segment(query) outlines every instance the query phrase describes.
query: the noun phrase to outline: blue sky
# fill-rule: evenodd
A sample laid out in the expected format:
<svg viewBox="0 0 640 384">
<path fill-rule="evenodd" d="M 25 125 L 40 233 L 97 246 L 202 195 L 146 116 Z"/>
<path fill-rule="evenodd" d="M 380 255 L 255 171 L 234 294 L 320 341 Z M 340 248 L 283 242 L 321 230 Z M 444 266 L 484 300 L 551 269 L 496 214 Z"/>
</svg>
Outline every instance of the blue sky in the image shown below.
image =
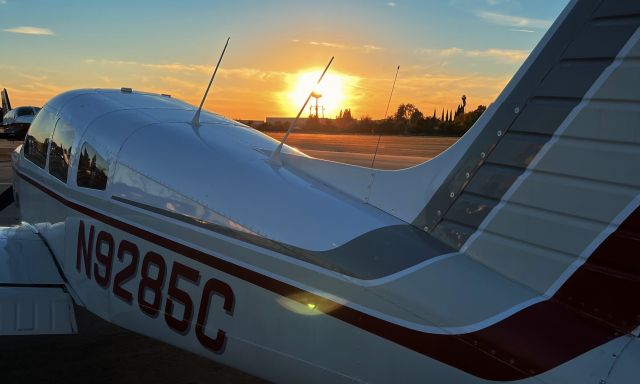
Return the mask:
<svg viewBox="0 0 640 384">
<path fill-rule="evenodd" d="M 506 0 L 374 1 L 370 0 L 284 1 L 146 1 L 0 0 L 0 43 L 3 53 L 0 63 L 0 87 L 7 87 L 17 104 L 41 104 L 58 92 L 79 87 L 110 87 L 131 86 L 136 89 L 169 93 L 196 104 L 226 38 L 231 35 L 231 43 L 207 108 L 233 117 L 262 118 L 268 115 L 289 114 L 298 107 L 288 94 L 299 84 L 301 75 L 323 66 L 333 54 L 337 59 L 329 72 L 341 77 L 341 106 L 354 108 L 356 115 L 380 117 L 396 66 L 401 64 L 396 103 L 412 102 L 425 111 L 435 108 L 456 106 L 460 93 L 466 93 L 471 104 L 485 104 L 494 99 L 565 6 L 568 0 Z"/>
</svg>

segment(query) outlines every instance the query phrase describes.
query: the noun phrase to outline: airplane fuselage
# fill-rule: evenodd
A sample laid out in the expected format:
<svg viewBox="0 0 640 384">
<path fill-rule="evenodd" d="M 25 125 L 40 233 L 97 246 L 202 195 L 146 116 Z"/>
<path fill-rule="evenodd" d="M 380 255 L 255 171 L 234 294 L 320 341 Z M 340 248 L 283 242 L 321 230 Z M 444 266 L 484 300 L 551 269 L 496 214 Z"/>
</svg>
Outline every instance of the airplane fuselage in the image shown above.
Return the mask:
<svg viewBox="0 0 640 384">
<path fill-rule="evenodd" d="M 494 280 L 516 292 L 520 288 L 430 235 L 391 215 L 333 189 L 293 167 L 274 166 L 267 161 L 277 142 L 248 128 L 215 115 L 203 114 L 201 128 L 182 122 L 194 109 L 164 96 L 113 91 L 83 90 L 60 95 L 45 106 L 24 144 L 13 155 L 15 193 L 23 219 L 35 227 L 49 246 L 77 303 L 110 322 L 270 380 L 290 382 L 480 382 L 503 381 L 535 382 L 570 377 L 577 382 L 610 369 L 610 361 L 601 355 L 620 350 L 628 339 L 620 335 L 598 345 L 575 343 L 566 335 L 568 348 L 543 357 L 550 345 L 532 343 L 536 338 L 509 341 L 510 330 L 535 326 L 536 311 L 527 311 L 508 294 L 499 297 L 481 282 Z M 297 151 L 285 147 L 285 156 L 307 159 Z M 433 292 L 428 284 L 448 286 L 448 292 Z M 535 309 L 545 304 L 534 298 L 525 303 Z M 440 281 L 438 277 L 457 276 L 467 275 L 459 280 Z M 482 299 L 493 312 L 481 312 Z M 563 318 L 550 318 L 561 330 Z M 530 360 L 514 358 L 515 354 L 532 355 Z M 592 368 L 580 372 L 575 365 Z M 571 360 L 581 354 L 578 364 Z"/>
<path fill-rule="evenodd" d="M 385 374 L 405 365 L 408 380 L 430 377 L 449 377 L 449 368 L 429 358 L 419 371 L 411 367 L 425 359 L 423 355 L 368 331 L 365 318 L 394 305 L 379 302 L 380 310 L 358 310 L 344 305 L 363 296 L 371 303 L 380 301 L 362 288 L 364 283 L 389 277 L 425 260 L 446 253 L 449 247 L 378 209 L 363 205 L 309 178 L 286 169 L 278 169 L 264 161 L 277 142 L 238 124 L 207 113 L 199 130 L 179 121 L 192 110 L 163 96 L 105 91 L 75 91 L 48 102 L 24 145 L 14 153 L 15 191 L 23 220 L 35 226 L 53 252 L 76 301 L 107 321 L 276 381 L 387 381 Z M 340 260 L 382 238 L 393 246 L 370 249 L 371 259 Z M 415 245 L 406 259 L 394 260 L 395 239 Z M 392 323 L 412 315 L 402 309 Z M 460 371 L 461 377 L 475 382 L 476 377 Z M 262 201 L 280 201 L 281 205 L 266 206 Z M 56 146 L 63 161 L 54 158 Z M 300 154 L 286 147 L 285 154 Z M 52 153 L 43 159 L 38 153 Z"/>
</svg>

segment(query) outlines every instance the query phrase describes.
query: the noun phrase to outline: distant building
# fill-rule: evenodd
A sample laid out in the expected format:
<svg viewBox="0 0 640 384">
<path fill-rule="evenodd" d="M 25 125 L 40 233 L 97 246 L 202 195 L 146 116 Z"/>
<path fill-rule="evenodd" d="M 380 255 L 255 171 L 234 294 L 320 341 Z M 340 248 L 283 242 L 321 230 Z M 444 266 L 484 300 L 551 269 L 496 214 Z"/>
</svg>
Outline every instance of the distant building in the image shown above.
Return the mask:
<svg viewBox="0 0 640 384">
<path fill-rule="evenodd" d="M 242 124 L 249 126 L 253 128 L 256 128 L 265 123 L 261 120 L 253 120 L 239 119 L 234 120 Z"/>
</svg>

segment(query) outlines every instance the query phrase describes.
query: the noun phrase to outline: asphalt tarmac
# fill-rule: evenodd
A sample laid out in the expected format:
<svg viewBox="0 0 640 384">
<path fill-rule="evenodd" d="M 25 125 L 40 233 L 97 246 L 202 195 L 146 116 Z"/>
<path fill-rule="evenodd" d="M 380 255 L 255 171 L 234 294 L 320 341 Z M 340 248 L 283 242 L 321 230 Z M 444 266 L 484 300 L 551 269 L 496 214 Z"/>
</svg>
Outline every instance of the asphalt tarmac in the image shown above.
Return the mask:
<svg viewBox="0 0 640 384">
<path fill-rule="evenodd" d="M 149 338 L 133 333 L 104 321 L 80 307 L 76 307 L 76 315 L 79 333 L 74 335 L 29 336 L 0 336 L 0 383 L 6 384 L 21 383 L 148 383 L 159 384 L 190 383 L 261 383 L 265 381 Z M 312 156 L 360 165 L 370 166 L 378 138 L 373 136 L 343 135 L 321 135 L 293 133 L 290 138 L 289 143 Z M 386 169 L 396 169 L 411 166 L 429 159 L 444 150 L 457 139 L 450 138 L 403 137 L 382 137 L 375 166 Z M 0 192 L 11 185 L 10 152 L 20 143 L 0 140 Z M 0 212 L 0 226 L 18 225 L 18 212 L 14 205 Z"/>
<path fill-rule="evenodd" d="M 363 166 L 385 169 L 399 169 L 409 167 L 431 159 L 449 147 L 459 139 L 454 137 L 399 136 L 347 135 L 315 134 L 303 133 L 294 131 L 287 140 L 287 144 L 293 146 L 311 156 L 328 160 Z M 282 139 L 283 133 L 267 133 L 272 137 L 278 140 Z"/>
</svg>

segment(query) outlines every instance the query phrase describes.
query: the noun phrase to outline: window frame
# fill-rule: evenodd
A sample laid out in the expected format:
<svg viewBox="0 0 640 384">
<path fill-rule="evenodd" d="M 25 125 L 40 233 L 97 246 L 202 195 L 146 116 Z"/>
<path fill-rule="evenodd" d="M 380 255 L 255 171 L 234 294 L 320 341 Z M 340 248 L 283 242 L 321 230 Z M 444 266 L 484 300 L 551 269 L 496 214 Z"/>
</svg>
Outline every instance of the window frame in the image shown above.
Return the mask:
<svg viewBox="0 0 640 384">
<path fill-rule="evenodd" d="M 76 134 L 76 130 L 70 125 L 61 118 L 58 118 L 56 121 L 55 126 L 50 139 L 49 142 L 47 154 L 46 168 L 48 173 L 56 179 L 63 183 L 67 184 L 69 179 L 70 171 L 72 167 L 73 157 L 74 157 L 72 152 Z M 65 129 L 72 132 L 69 149 L 67 153 L 68 157 L 68 161 L 66 163 L 66 175 L 64 178 L 58 177 L 58 174 L 52 172 L 51 164 L 52 152 L 54 148 L 54 141 L 56 134 L 61 126 L 65 126 Z M 57 144 L 55 145 L 61 148 L 64 152 L 64 147 Z"/>
</svg>

